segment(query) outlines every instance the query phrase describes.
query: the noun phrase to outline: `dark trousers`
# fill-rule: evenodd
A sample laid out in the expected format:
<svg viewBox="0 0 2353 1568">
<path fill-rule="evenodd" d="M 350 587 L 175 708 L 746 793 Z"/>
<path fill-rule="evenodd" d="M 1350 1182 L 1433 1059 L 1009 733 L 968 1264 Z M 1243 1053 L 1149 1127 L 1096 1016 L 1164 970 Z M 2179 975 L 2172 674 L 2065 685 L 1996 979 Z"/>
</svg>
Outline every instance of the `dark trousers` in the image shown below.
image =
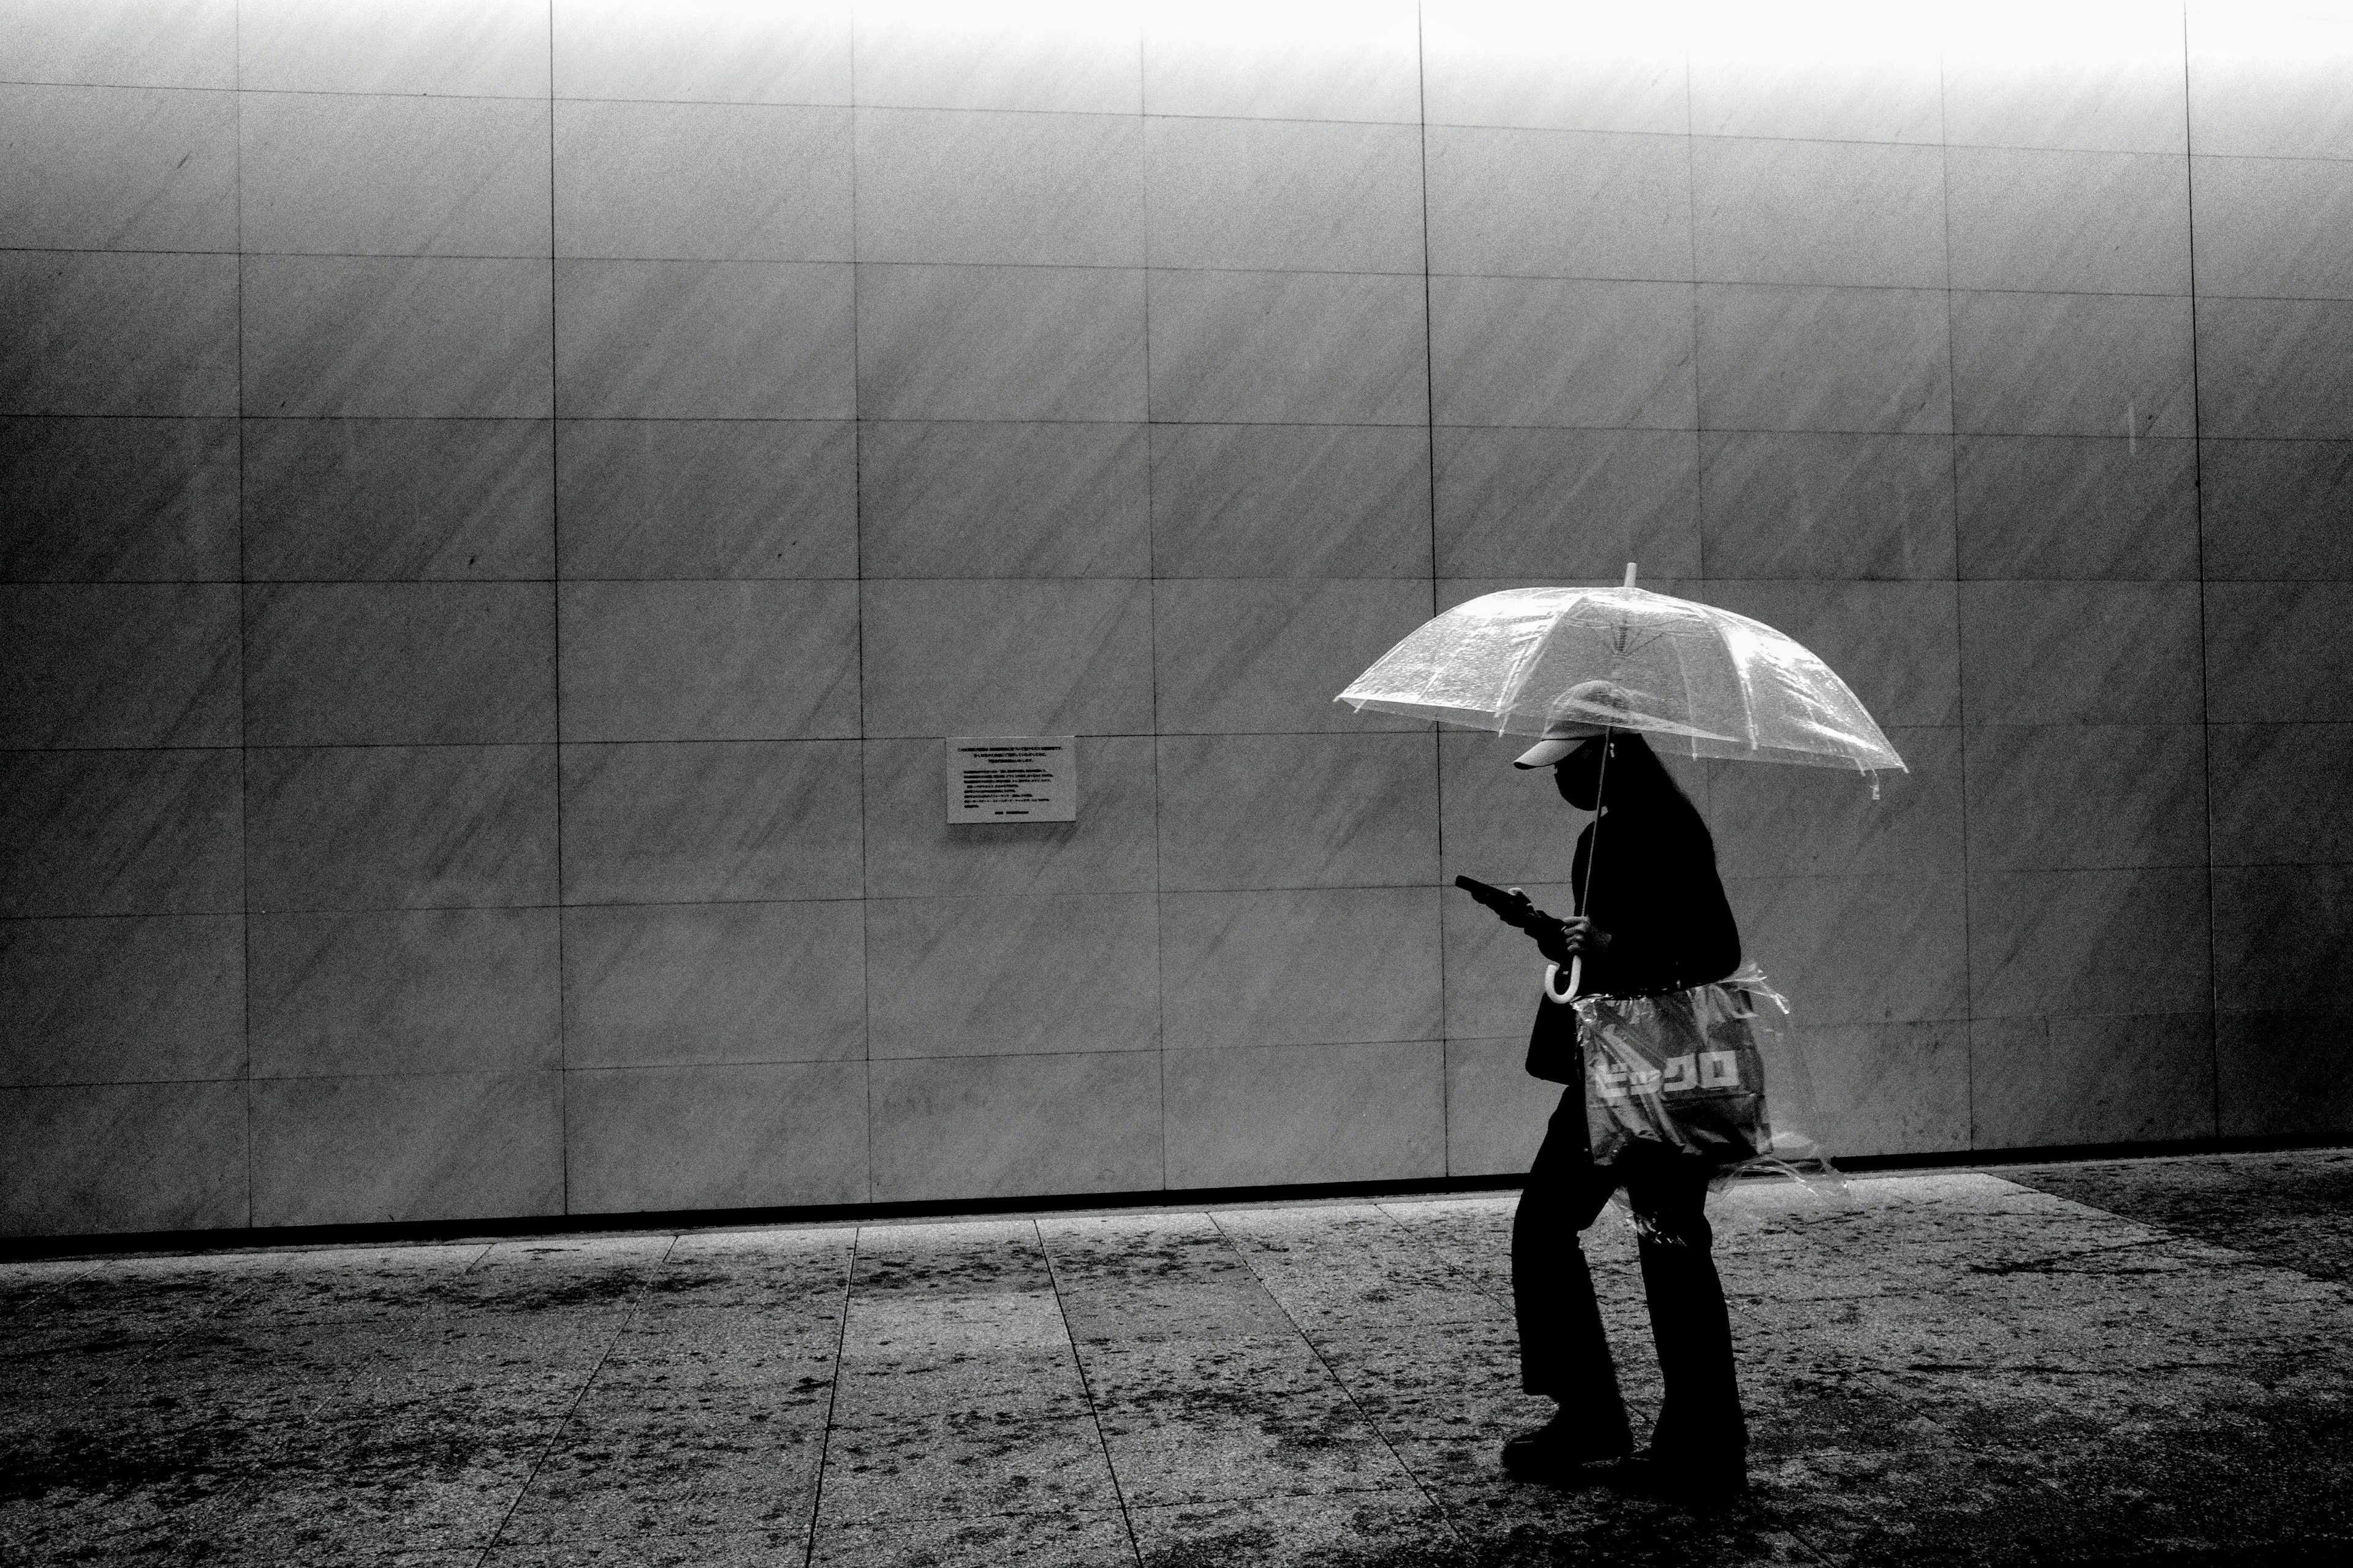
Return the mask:
<svg viewBox="0 0 2353 1568">
<path fill-rule="evenodd" d="M 1581 1087 L 1572 1086 L 1554 1115 L 1521 1197 L 1512 1235 L 1514 1290 L 1525 1391 L 1553 1397 L 1599 1451 L 1630 1444 L 1627 1417 L 1578 1233 L 1593 1223 L 1614 1189 L 1622 1184 L 1638 1223 L 1640 1261 L 1665 1394 L 1651 1443 L 1661 1454 L 1708 1458 L 1736 1458 L 1746 1452 L 1746 1426 L 1736 1382 L 1727 1308 L 1710 1252 L 1713 1236 L 1704 1215 L 1707 1171 L 1696 1159 L 1663 1147 L 1639 1146 L 1610 1170 L 1597 1168 L 1589 1157 Z"/>
</svg>

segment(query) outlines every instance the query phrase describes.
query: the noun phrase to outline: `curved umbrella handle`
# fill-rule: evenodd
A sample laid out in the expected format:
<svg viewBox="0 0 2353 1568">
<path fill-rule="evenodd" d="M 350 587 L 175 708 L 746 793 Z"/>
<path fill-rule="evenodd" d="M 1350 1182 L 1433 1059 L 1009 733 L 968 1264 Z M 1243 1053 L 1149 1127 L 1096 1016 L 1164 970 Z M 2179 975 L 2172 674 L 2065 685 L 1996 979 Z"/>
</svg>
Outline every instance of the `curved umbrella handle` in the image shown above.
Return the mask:
<svg viewBox="0 0 2353 1568">
<path fill-rule="evenodd" d="M 1545 985 L 1547 997 L 1556 1004 L 1567 1005 L 1577 996 L 1580 989 L 1582 963 L 1581 955 L 1573 954 L 1570 963 L 1567 985 L 1566 991 L 1556 989 L 1555 983 L 1559 973 L 1560 965 L 1549 964 L 1546 972 Z"/>
</svg>

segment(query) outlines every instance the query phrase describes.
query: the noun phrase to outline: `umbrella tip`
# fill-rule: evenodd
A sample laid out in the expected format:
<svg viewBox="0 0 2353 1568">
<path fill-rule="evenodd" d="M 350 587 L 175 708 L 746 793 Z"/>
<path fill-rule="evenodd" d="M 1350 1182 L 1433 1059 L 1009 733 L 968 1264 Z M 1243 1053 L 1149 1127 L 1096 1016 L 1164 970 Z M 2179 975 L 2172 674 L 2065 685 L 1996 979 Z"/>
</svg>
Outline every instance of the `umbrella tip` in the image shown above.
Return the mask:
<svg viewBox="0 0 2353 1568">
<path fill-rule="evenodd" d="M 1626 563 L 1623 587 L 1630 589 L 1636 586 L 1637 563 L 1630 562 Z"/>
</svg>

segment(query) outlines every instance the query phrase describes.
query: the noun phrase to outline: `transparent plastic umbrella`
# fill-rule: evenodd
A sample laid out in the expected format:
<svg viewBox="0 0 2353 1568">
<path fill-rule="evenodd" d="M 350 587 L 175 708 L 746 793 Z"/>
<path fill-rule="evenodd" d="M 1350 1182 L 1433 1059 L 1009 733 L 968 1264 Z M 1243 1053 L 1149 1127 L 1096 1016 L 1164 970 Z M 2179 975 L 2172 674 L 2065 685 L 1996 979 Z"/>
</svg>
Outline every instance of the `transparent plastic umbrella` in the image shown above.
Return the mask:
<svg viewBox="0 0 2353 1568">
<path fill-rule="evenodd" d="M 1631 563 L 1621 586 L 1607 588 L 1529 587 L 1486 595 L 1442 613 L 1404 638 L 1356 679 L 1337 699 L 1356 708 L 1535 737 L 1599 733 L 1611 728 L 1642 731 L 1654 750 L 1709 757 L 1852 768 L 1869 776 L 1906 766 L 1847 683 L 1810 651 L 1769 626 L 1715 606 L 1639 589 Z M 1825 1182 L 1836 1179 L 1810 1130 L 1817 1126 L 1810 1075 L 1795 1037 L 1759 1010 L 1756 1041 L 1773 1095 L 1772 1142 L 1752 1164 L 1796 1174 L 1810 1163 Z M 1605 1052 L 1612 1030 L 1638 1042 L 1657 1033 L 1640 1010 L 1660 1006 L 1653 999 L 1577 999 L 1579 1031 Z M 1556 1002 L 1569 1002 L 1582 991 L 1582 957 L 1571 957 L 1565 991 L 1548 970 L 1545 988 Z M 1585 910 L 1601 847 L 1597 816 L 1576 908 Z M 1745 970 L 1731 981 L 1753 985 L 1788 1011 L 1758 971 Z M 1595 805 L 1608 798 L 1607 755 L 1595 779 Z"/>
<path fill-rule="evenodd" d="M 1356 708 L 1530 736 L 1583 733 L 1609 727 L 1642 731 L 1657 750 L 1711 757 L 1852 768 L 1867 774 L 1906 766 L 1847 683 L 1810 651 L 1769 626 L 1717 607 L 1640 589 L 1630 565 L 1622 587 L 1528 587 L 1489 594 L 1448 610 L 1414 631 L 1355 679 L 1336 699 Z"/>
</svg>

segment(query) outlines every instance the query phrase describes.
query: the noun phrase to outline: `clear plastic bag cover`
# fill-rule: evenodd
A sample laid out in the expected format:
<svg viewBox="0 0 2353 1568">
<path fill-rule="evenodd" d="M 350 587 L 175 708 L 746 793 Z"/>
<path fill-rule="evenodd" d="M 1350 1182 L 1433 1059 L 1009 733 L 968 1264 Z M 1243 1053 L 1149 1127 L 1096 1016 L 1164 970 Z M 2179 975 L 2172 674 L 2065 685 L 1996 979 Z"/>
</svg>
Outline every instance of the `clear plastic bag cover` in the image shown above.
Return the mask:
<svg viewBox="0 0 2353 1568">
<path fill-rule="evenodd" d="M 1588 1130 L 1595 1161 L 1607 1165 L 1634 1140 L 1651 1141 L 1708 1160 L 1718 1185 L 1749 1175 L 1777 1174 L 1801 1180 L 1825 1195 L 1842 1194 L 1843 1184 L 1823 1146 L 1812 1079 L 1786 1000 L 1753 964 L 1722 982 L 1651 997 L 1582 996 L 1575 1002 L 1583 1049 Z"/>
<path fill-rule="evenodd" d="M 1853 691 L 1813 653 L 1768 626 L 1720 608 L 1637 588 L 1529 587 L 1486 595 L 1448 610 L 1409 635 L 1356 679 L 1337 699 L 1355 707 L 1537 737 L 1563 723 L 1603 724 L 1642 731 L 1657 749 L 1705 757 L 1764 760 L 1874 771 L 1905 766 Z"/>
</svg>

